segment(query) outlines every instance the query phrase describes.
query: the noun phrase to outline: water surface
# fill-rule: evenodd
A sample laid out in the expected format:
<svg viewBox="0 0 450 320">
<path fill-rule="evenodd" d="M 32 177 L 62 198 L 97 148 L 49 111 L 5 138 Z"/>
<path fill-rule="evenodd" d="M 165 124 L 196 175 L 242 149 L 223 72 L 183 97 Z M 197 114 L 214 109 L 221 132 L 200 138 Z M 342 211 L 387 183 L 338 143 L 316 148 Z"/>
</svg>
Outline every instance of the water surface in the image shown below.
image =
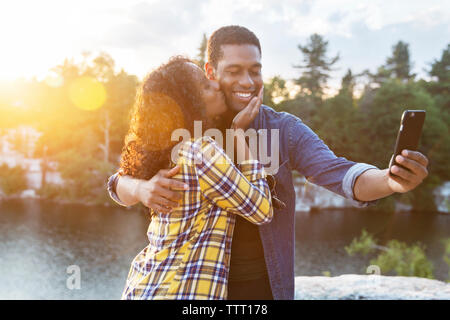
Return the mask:
<svg viewBox="0 0 450 320">
<path fill-rule="evenodd" d="M 121 295 L 132 259 L 147 244 L 146 231 L 149 220 L 144 212 L 136 209 L 130 210 L 116 206 L 108 207 L 101 206 L 65 205 L 36 200 L 9 200 L 0 202 L 0 299 L 119 299 Z M 410 243 L 420 241 L 427 246 L 427 255 L 435 265 L 435 277 L 441 280 L 448 279 L 448 267 L 442 259 L 443 251 L 442 238 L 450 238 L 450 215 L 430 213 L 401 213 L 391 214 L 366 212 L 357 209 L 325 210 L 314 213 L 298 212 L 296 219 L 296 256 L 295 275 L 322 275 L 322 271 L 328 271 L 334 276 L 350 273 L 364 274 L 371 258 L 362 256 L 349 257 L 343 247 L 349 244 L 354 237 L 359 236 L 362 228 L 374 233 L 384 243 L 393 238 Z M 66 285 L 67 279 L 73 275 L 67 272 L 67 268 L 73 264 L 80 268 L 81 289 L 69 290 Z"/>
</svg>

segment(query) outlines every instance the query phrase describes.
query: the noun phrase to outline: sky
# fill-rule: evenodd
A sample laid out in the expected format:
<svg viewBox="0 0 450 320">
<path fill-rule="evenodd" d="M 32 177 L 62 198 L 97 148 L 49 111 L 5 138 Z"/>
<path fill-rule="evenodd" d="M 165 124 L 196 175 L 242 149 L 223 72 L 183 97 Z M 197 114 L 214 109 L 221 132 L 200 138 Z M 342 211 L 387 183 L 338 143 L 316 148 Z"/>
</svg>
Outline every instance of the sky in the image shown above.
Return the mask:
<svg viewBox="0 0 450 320">
<path fill-rule="evenodd" d="M 367 69 L 374 71 L 383 64 L 392 51 L 392 46 L 400 40 L 408 43 L 414 72 L 424 78 L 430 62 L 441 57 L 442 52 L 450 41 L 450 1 L 382 0 L 233 0 L 229 1 L 215 0 L 161 0 L 144 1 L 128 0 L 69 0 L 50 1 L 1 0 L 0 5 L 0 79 L 29 78 L 35 76 L 40 79 L 48 75 L 51 68 L 63 62 L 65 58 L 81 59 L 83 52 L 97 53 L 103 51 L 109 53 L 116 62 L 116 68 L 141 77 L 176 53 L 195 57 L 204 32 L 208 36 L 216 29 L 225 25 L 236 24 L 246 26 L 259 37 L 262 48 L 263 75 L 265 79 L 278 75 L 286 79 L 292 79 L 299 76 L 299 71 L 292 66 L 301 63 L 302 56 L 297 46 L 306 44 L 311 34 L 319 32 L 328 42 L 328 56 L 332 57 L 339 53 L 341 58 L 331 76 L 330 86 L 339 86 L 340 80 L 349 67 L 354 74 Z"/>
</svg>

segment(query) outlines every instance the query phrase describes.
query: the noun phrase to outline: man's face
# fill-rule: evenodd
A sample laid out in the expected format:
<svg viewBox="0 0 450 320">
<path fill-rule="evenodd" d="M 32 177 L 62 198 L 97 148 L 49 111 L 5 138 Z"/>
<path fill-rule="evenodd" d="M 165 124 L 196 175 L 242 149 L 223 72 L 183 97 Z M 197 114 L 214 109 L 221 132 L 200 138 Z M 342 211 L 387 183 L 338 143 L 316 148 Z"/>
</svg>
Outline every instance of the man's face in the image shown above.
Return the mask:
<svg viewBox="0 0 450 320">
<path fill-rule="evenodd" d="M 218 81 L 225 96 L 228 107 L 234 112 L 238 112 L 245 108 L 253 97 L 257 95 L 263 84 L 261 69 L 261 56 L 257 47 L 253 45 L 222 45 L 223 56 L 218 62 L 217 68 L 214 71 L 214 78 Z"/>
</svg>

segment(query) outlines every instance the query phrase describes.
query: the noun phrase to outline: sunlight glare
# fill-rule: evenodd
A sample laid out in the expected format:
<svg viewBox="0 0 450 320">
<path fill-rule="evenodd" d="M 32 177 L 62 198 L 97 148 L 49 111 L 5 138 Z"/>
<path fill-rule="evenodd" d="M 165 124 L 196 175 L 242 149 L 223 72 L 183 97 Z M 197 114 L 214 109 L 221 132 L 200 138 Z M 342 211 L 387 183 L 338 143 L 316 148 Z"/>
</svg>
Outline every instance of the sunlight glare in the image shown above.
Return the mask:
<svg viewBox="0 0 450 320">
<path fill-rule="evenodd" d="M 106 99 L 106 91 L 104 87 L 100 82 L 93 78 L 85 76 L 78 78 L 72 82 L 69 88 L 69 95 L 70 99 L 74 105 L 81 109 L 91 111 L 99 109 L 104 103 Z"/>
</svg>

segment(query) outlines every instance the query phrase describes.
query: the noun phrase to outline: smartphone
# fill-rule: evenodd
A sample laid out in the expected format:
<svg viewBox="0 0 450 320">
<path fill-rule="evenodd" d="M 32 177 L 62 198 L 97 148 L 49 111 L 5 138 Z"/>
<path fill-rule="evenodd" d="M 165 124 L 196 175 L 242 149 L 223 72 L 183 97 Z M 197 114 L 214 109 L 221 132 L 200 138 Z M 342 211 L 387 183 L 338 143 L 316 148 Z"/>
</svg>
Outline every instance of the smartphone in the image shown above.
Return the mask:
<svg viewBox="0 0 450 320">
<path fill-rule="evenodd" d="M 395 161 L 396 156 L 401 154 L 402 150 L 406 149 L 409 150 L 416 151 L 418 147 L 420 138 L 422 133 L 422 128 L 425 120 L 426 110 L 405 110 L 402 115 L 399 129 L 395 145 L 394 152 L 389 164 L 389 174 L 396 175 L 391 172 L 391 166 L 396 165 L 405 169 L 408 170 L 399 164 Z"/>
</svg>

